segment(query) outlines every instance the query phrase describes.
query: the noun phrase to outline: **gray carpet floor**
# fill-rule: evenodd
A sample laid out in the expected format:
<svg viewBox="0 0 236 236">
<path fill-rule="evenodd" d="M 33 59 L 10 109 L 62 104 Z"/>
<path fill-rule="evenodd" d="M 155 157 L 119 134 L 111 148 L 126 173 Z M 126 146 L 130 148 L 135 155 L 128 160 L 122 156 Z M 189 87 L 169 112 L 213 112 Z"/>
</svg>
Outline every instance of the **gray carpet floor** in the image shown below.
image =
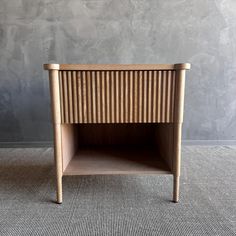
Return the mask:
<svg viewBox="0 0 236 236">
<path fill-rule="evenodd" d="M 171 203 L 172 193 L 172 176 L 83 176 L 63 177 L 63 184 L 64 200 L 62 205 L 54 204 L 55 196 L 53 158 L 53 151 L 49 148 L 19 149 L 0 149 L 0 235 L 104 235 L 122 235 L 126 236 L 133 235 L 215 235 L 236 235 L 236 146 L 184 146 L 182 152 L 181 200 L 178 204 Z"/>
</svg>

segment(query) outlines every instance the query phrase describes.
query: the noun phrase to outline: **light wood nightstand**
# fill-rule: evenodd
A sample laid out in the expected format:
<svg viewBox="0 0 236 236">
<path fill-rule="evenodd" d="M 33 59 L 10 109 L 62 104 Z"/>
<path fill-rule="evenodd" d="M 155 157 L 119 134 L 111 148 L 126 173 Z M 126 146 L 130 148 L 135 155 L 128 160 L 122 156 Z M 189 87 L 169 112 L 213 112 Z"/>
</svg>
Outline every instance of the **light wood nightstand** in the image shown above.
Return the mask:
<svg viewBox="0 0 236 236">
<path fill-rule="evenodd" d="M 179 185 L 181 150 L 181 136 L 183 117 L 185 78 L 185 71 L 190 69 L 190 64 L 135 65 L 97 65 L 45 64 L 44 69 L 48 70 L 49 74 L 54 133 L 54 148 L 57 182 L 57 202 L 62 204 L 62 176 L 67 175 L 144 174 L 173 174 L 173 201 L 178 203 L 179 195 Z"/>
</svg>

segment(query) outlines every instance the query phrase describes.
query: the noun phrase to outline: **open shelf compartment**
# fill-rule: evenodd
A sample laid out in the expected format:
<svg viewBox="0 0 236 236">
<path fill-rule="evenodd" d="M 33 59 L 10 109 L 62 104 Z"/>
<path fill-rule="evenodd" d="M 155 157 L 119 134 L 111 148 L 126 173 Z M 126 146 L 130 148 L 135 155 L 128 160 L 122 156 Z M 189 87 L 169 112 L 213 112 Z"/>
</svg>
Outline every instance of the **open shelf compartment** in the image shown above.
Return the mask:
<svg viewBox="0 0 236 236">
<path fill-rule="evenodd" d="M 63 160 L 63 175 L 84 175 L 129 174 L 172 174 L 172 150 L 173 140 L 172 133 L 173 129 L 172 124 L 62 124 L 62 136 L 63 148 L 62 152 Z"/>
<path fill-rule="evenodd" d="M 83 175 L 116 174 L 131 174 L 142 173 L 147 174 L 165 173 L 167 174 L 171 172 L 167 164 L 160 158 L 158 158 L 157 154 L 152 147 L 142 147 L 104 146 L 100 147 L 94 146 L 95 147 L 90 146 L 79 149 L 67 166 L 64 172 L 64 175 Z"/>
</svg>

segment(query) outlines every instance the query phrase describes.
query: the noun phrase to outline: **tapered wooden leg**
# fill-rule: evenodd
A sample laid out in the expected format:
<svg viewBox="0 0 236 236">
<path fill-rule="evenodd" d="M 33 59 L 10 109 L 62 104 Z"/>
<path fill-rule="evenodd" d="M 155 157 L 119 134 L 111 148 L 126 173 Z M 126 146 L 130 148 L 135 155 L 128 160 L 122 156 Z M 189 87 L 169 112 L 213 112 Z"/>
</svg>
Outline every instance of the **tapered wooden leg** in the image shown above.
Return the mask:
<svg viewBox="0 0 236 236">
<path fill-rule="evenodd" d="M 59 71 L 59 66 L 58 64 L 54 64 L 53 66 L 49 68 L 49 72 L 51 101 L 52 116 L 53 120 L 54 142 L 54 157 L 56 169 L 57 192 L 57 203 L 62 203 L 62 177 L 63 173 L 62 168 L 62 140 L 61 119 L 60 102 L 60 98 Z"/>
<path fill-rule="evenodd" d="M 173 169 L 173 202 L 176 202 L 176 204 L 179 200 L 179 185 L 181 160 L 181 139 L 182 127 L 182 123 L 179 123 L 174 125 L 174 150 Z"/>
<path fill-rule="evenodd" d="M 57 191 L 57 203 L 62 203 L 62 160 L 61 143 L 61 125 L 59 124 L 54 124 L 54 152 L 56 171 Z"/>
<path fill-rule="evenodd" d="M 62 203 L 62 177 L 58 177 L 57 175 L 57 203 L 60 204 Z"/>
<path fill-rule="evenodd" d="M 172 172 L 174 176 L 173 181 L 173 202 L 178 202 L 179 200 L 179 181 L 181 162 L 181 149 L 182 129 L 183 116 L 184 106 L 184 99 L 185 79 L 185 71 L 186 70 L 182 69 L 176 71 L 176 83 L 175 92 L 176 92 L 175 96 L 174 121 L 175 119 L 174 126 L 174 138 L 173 143 L 174 141 L 173 156 L 173 161 Z"/>
<path fill-rule="evenodd" d="M 178 176 L 174 176 L 173 179 L 173 202 L 177 203 L 179 200 L 179 181 L 180 177 Z"/>
</svg>

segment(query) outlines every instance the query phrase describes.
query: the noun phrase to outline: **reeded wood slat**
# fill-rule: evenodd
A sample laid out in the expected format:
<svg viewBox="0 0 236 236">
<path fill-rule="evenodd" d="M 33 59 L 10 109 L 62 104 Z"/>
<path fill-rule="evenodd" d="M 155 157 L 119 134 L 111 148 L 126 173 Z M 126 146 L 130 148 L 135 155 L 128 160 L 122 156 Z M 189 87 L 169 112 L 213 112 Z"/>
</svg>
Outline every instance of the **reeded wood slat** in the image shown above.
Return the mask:
<svg viewBox="0 0 236 236">
<path fill-rule="evenodd" d="M 170 122 L 170 99 L 171 91 L 170 93 L 171 85 L 171 71 L 168 71 L 167 74 L 166 83 L 167 81 L 166 90 L 166 106 L 165 104 L 166 110 L 166 117 L 165 122 Z"/>
<path fill-rule="evenodd" d="M 83 113 L 82 98 L 82 80 L 81 71 L 77 71 L 77 83 L 78 81 L 77 87 L 78 101 L 78 105 L 79 119 L 79 123 L 83 123 Z"/>
<path fill-rule="evenodd" d="M 139 120 L 138 118 L 139 112 L 139 89 L 138 91 L 139 85 L 138 86 L 139 82 L 139 72 L 137 71 L 133 71 L 135 72 L 132 72 L 133 83 L 132 88 L 133 91 L 130 92 L 131 96 L 135 99 L 130 100 L 133 102 L 133 106 L 129 109 L 135 110 L 133 111 L 132 112 L 132 120 L 131 118 L 130 122 L 135 122 L 136 124 Z"/>
<path fill-rule="evenodd" d="M 171 88 L 171 121 L 174 122 L 174 113 L 175 97 L 175 88 L 176 78 L 176 74 L 174 70 L 172 73 L 172 77 L 171 81 L 172 85 Z"/>
<path fill-rule="evenodd" d="M 142 113 L 143 109 L 143 71 L 139 71 L 139 122 L 140 124 L 143 120 L 143 111 Z"/>
<path fill-rule="evenodd" d="M 115 123 L 115 75 L 114 71 L 111 71 L 110 77 L 111 91 L 111 112 L 110 110 L 111 114 L 111 123 Z"/>
<path fill-rule="evenodd" d="M 74 100 L 73 102 L 72 86 L 72 82 L 71 71 L 67 71 L 68 83 L 68 94 L 69 100 L 68 98 L 69 108 L 69 123 L 73 123 L 74 122 L 73 119 L 73 106 Z"/>
<path fill-rule="evenodd" d="M 161 99 L 162 95 L 161 97 L 162 93 L 161 94 L 162 86 L 162 76 L 163 72 L 162 71 L 158 71 L 158 90 L 157 94 L 158 92 L 157 105 L 158 109 L 157 118 L 157 122 L 161 122 L 161 111 L 162 107 L 160 106 L 162 106 Z"/>
<path fill-rule="evenodd" d="M 116 117 L 116 123 L 119 123 L 120 107 L 119 106 L 120 100 L 119 87 L 120 77 L 119 79 L 119 74 L 120 73 L 116 72 L 115 83 L 115 93 L 114 97 L 116 94 L 115 101 L 116 99 L 115 105 L 116 109 L 115 113 Z"/>
<path fill-rule="evenodd" d="M 91 96 L 91 73 L 90 71 L 86 71 L 86 78 L 87 88 L 86 86 L 87 92 L 87 109 L 88 123 L 92 123 L 92 111 L 91 111 L 92 109 L 91 104 L 92 106 L 91 101 L 92 97 Z"/>
<path fill-rule="evenodd" d="M 120 83 L 120 114 L 121 118 L 120 122 L 123 123 L 124 123 L 124 71 L 120 71 L 122 72 L 115 72 L 119 75 Z"/>
<path fill-rule="evenodd" d="M 152 97 L 153 101 L 153 113 L 152 122 L 154 122 L 158 119 L 155 118 L 157 118 L 156 114 L 157 112 L 157 108 L 156 110 L 157 106 L 156 102 L 157 100 L 157 71 L 154 71 L 153 74 L 153 99 Z"/>
<path fill-rule="evenodd" d="M 83 123 L 87 123 L 87 119 L 88 121 L 87 116 L 88 118 L 87 111 L 87 88 L 85 87 L 87 87 L 86 83 L 87 85 L 86 80 L 86 73 L 84 70 L 82 73 L 82 100 L 83 116 Z"/>
<path fill-rule="evenodd" d="M 97 104 L 96 102 L 97 106 L 97 122 L 100 123 L 101 123 L 101 87 L 100 78 L 100 74 L 98 70 L 96 73 L 96 77 L 97 85 L 96 83 L 97 88 L 96 86 L 97 90 L 97 98 L 96 96 Z"/>
<path fill-rule="evenodd" d="M 107 123 L 110 123 L 110 80 L 109 82 L 110 78 L 109 71 L 106 71 L 106 77 L 105 75 L 106 81 L 106 111 L 107 109 L 106 117 Z"/>
<path fill-rule="evenodd" d="M 103 70 L 101 74 L 102 84 L 101 90 L 102 92 L 102 123 L 106 123 L 106 119 L 105 106 L 106 108 L 105 99 L 105 92 L 106 94 L 105 87 L 105 73 Z"/>
<path fill-rule="evenodd" d="M 135 80 L 133 80 L 133 71 L 130 71 L 129 74 L 129 84 L 130 82 L 129 87 L 129 121 L 130 123 L 133 122 L 133 113 L 135 117 L 136 116 L 137 110 L 137 104 L 138 103 L 134 102 L 135 105 L 133 107 L 133 98 L 135 102 L 137 99 L 137 87 L 136 89 L 137 81 Z M 133 88 L 133 84 L 135 84 L 134 90 Z M 133 110 L 134 108 L 134 112 Z"/>
<path fill-rule="evenodd" d="M 147 82 L 148 84 L 147 75 L 147 71 L 144 71 L 144 75 L 143 82 L 144 80 L 143 93 L 143 108 L 142 106 L 143 110 L 143 118 L 142 122 L 146 123 L 147 121 Z"/>
<path fill-rule="evenodd" d="M 74 100 L 73 105 L 74 115 L 73 113 L 74 117 L 74 122 L 77 123 L 78 123 L 78 101 L 77 86 L 77 80 L 76 71 L 73 71 L 72 74 L 72 79 L 73 95 L 73 100 Z"/>
<path fill-rule="evenodd" d="M 161 101 L 162 105 L 161 106 L 161 121 L 162 123 L 165 122 L 166 114 L 166 81 L 167 83 L 166 79 L 167 75 L 166 77 L 166 71 L 163 72 L 162 81 L 162 86 L 161 95 L 162 93 Z"/>
<path fill-rule="evenodd" d="M 128 71 L 125 71 L 125 123 L 128 123 L 129 121 L 129 99 L 128 95 L 129 89 L 129 82 Z"/>
<path fill-rule="evenodd" d="M 92 111 L 93 109 L 92 116 L 92 121 L 93 123 L 97 123 L 97 111 L 96 96 L 96 78 L 95 73 L 96 72 L 92 71 L 92 79 L 91 83 L 92 87 L 91 93 L 92 91 L 91 97 L 92 95 Z"/>
<path fill-rule="evenodd" d="M 68 101 L 69 97 L 68 94 L 68 90 L 67 86 L 68 88 L 67 82 L 68 84 L 67 76 L 67 72 L 65 71 L 64 70 L 62 76 L 63 88 L 64 104 L 64 110 L 65 118 L 64 116 L 65 123 L 69 123 L 69 116 Z"/>
<path fill-rule="evenodd" d="M 132 71 L 96 71 L 59 71 L 60 94 L 61 108 L 61 118 L 63 123 L 150 123 L 154 122 L 161 123 L 170 123 L 174 122 L 174 108 L 176 80 L 175 76 L 176 72 L 171 70 L 159 71 L 138 70 Z"/>
<path fill-rule="evenodd" d="M 149 86 L 148 89 L 148 121 L 150 124 L 151 120 L 152 110 L 153 104 L 153 100 L 151 99 L 152 97 L 152 71 L 149 71 L 148 76 L 149 81 L 148 86 Z"/>
<path fill-rule="evenodd" d="M 63 123 L 65 122 L 64 117 L 65 116 L 64 111 L 64 102 L 63 87 L 63 82 L 62 75 L 62 71 L 59 71 L 59 78 L 60 94 L 60 100 L 61 116 L 61 122 Z"/>
</svg>

